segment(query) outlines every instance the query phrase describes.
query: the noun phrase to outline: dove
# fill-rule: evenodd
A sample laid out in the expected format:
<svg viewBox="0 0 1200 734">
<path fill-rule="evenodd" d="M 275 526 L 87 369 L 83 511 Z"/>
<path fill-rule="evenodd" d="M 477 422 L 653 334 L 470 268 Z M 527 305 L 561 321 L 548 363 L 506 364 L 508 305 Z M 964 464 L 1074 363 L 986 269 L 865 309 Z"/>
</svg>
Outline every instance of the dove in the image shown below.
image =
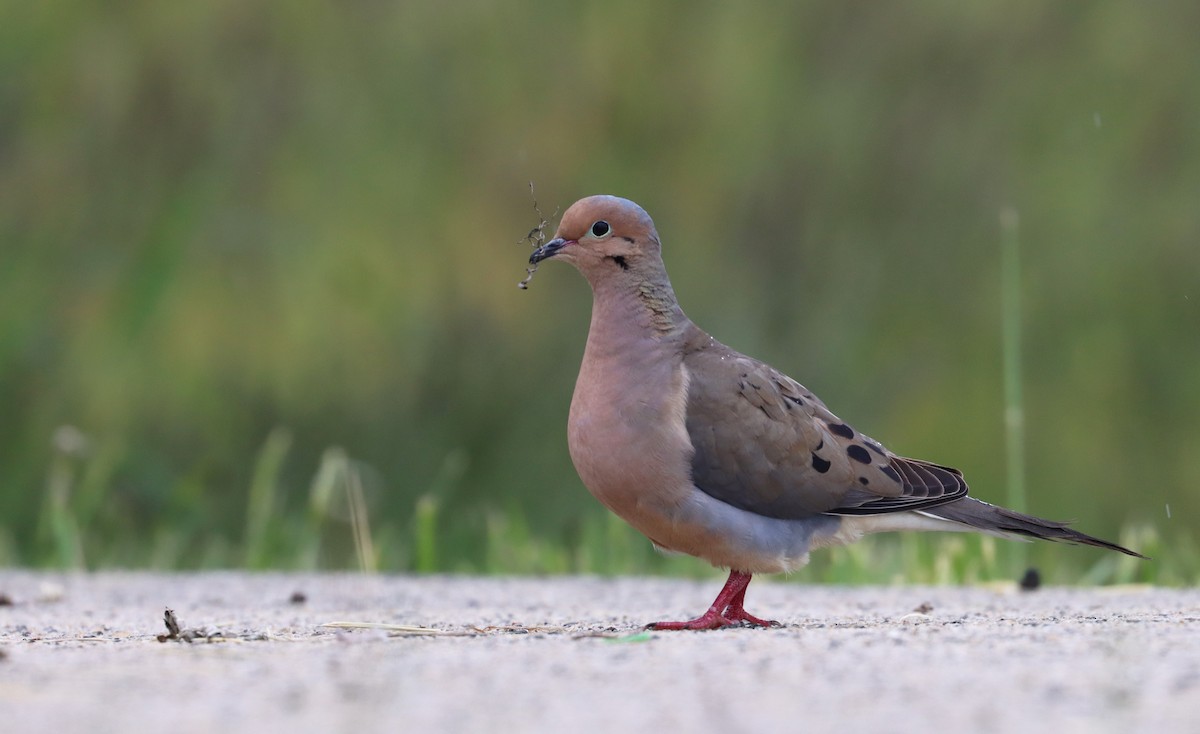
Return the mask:
<svg viewBox="0 0 1200 734">
<path fill-rule="evenodd" d="M 573 265 L 590 284 L 593 296 L 590 329 L 570 408 L 567 432 L 569 453 L 581 480 L 594 497 L 664 551 L 695 556 L 729 572 L 728 579 L 708 611 L 691 620 L 654 622 L 646 627 L 657 630 L 704 630 L 735 626 L 778 626 L 744 610 L 745 594 L 753 575 L 794 571 L 807 563 L 812 550 L 853 543 L 868 534 L 896 531 L 972 531 L 1013 539 L 1035 538 L 1096 546 L 1140 557 L 1134 550 L 1073 530 L 1064 523 L 1041 519 L 971 498 L 960 470 L 895 454 L 835 415 L 808 389 L 772 366 L 728 348 L 694 324 L 681 309 L 666 272 L 659 235 L 649 215 L 634 202 L 608 194 L 582 198 L 564 212 L 554 237 L 531 253 L 529 265 L 557 259 Z"/>
</svg>

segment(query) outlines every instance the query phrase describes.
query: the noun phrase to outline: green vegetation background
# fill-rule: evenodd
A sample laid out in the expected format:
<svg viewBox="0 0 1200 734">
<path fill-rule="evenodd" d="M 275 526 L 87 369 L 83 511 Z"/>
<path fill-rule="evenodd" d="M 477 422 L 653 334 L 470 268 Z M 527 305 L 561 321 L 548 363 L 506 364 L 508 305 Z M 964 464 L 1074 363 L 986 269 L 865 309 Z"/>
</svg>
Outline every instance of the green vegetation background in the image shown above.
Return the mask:
<svg viewBox="0 0 1200 734">
<path fill-rule="evenodd" d="M 519 292 L 528 246 L 518 240 L 536 221 L 526 184 L 532 179 L 546 214 L 599 191 L 635 198 L 656 218 L 678 294 L 689 315 L 724 342 L 777 365 L 819 393 L 841 416 L 898 451 L 963 468 L 978 497 L 1006 501 L 1001 325 L 1001 214 L 1019 215 L 1029 510 L 1150 551 L 1156 561 L 1128 566 L 1097 551 L 1040 544 L 996 561 L 999 544 L 956 538 L 888 540 L 824 555 L 800 578 L 956 580 L 1011 574 L 1025 552 L 1054 581 L 1145 579 L 1178 584 L 1199 580 L 1200 451 L 1200 5 L 1193 2 L 1001 3 L 555 2 L 102 2 L 0 3 L 0 564 L 185 568 L 227 566 L 466 571 L 705 572 L 701 561 L 659 558 L 588 496 L 569 464 L 563 427 L 591 304 L 585 283 L 569 268 L 550 262 Z"/>
</svg>

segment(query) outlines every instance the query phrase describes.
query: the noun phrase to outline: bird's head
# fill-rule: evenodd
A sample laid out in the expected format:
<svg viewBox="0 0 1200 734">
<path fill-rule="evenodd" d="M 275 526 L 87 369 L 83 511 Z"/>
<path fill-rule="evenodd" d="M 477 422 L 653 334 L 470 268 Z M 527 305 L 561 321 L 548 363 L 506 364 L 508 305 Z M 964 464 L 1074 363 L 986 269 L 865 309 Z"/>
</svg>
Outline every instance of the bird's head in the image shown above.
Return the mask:
<svg viewBox="0 0 1200 734">
<path fill-rule="evenodd" d="M 564 260 L 571 263 L 590 281 L 614 276 L 619 272 L 656 272 L 662 269 L 661 246 L 652 220 L 642 208 L 630 200 L 608 195 L 596 195 L 579 200 L 567 209 L 563 215 L 554 237 L 531 254 L 529 261 L 532 265 L 551 258 Z"/>
</svg>

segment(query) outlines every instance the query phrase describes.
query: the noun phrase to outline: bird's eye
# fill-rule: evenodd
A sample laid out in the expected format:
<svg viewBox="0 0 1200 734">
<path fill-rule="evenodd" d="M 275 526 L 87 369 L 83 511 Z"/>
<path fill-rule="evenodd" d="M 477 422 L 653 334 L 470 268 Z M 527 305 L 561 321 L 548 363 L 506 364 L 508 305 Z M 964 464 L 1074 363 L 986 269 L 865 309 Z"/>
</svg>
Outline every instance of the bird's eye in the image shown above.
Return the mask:
<svg viewBox="0 0 1200 734">
<path fill-rule="evenodd" d="M 603 237 L 609 233 L 611 229 L 609 223 L 603 220 L 598 220 L 591 227 L 591 234 L 596 237 Z"/>
</svg>

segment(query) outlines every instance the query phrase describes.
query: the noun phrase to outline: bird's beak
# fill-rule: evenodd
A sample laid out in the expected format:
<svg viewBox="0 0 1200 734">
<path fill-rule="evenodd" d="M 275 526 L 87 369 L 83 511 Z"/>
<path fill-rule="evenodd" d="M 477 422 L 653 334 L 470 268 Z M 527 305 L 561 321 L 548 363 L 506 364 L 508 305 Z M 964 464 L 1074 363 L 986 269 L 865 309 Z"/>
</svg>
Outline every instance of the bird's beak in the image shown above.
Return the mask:
<svg viewBox="0 0 1200 734">
<path fill-rule="evenodd" d="M 528 262 L 532 265 L 555 256 L 569 242 L 561 238 L 555 238 L 535 250 L 531 255 Z"/>
</svg>

